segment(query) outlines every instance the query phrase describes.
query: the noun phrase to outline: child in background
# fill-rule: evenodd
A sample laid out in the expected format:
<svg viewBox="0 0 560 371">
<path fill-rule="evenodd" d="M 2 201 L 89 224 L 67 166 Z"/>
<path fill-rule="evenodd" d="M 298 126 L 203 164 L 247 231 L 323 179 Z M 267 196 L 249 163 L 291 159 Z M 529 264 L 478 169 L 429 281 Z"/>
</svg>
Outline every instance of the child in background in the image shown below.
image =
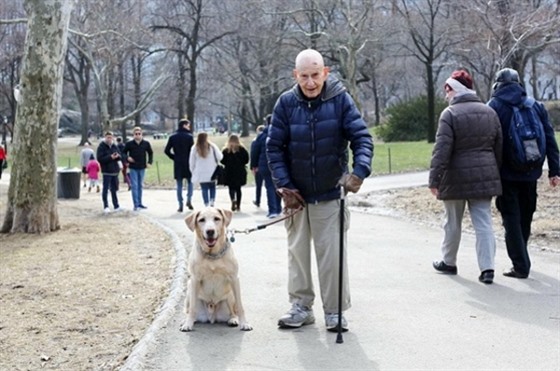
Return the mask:
<svg viewBox="0 0 560 371">
<path fill-rule="evenodd" d="M 94 155 L 92 154 L 89 161 L 86 166 L 86 171 L 88 175 L 89 183 L 88 192 L 91 192 L 92 187 L 96 187 L 96 192 L 98 193 L 100 192 L 99 179 L 99 173 L 101 169 L 99 162 L 96 160 Z"/>
</svg>

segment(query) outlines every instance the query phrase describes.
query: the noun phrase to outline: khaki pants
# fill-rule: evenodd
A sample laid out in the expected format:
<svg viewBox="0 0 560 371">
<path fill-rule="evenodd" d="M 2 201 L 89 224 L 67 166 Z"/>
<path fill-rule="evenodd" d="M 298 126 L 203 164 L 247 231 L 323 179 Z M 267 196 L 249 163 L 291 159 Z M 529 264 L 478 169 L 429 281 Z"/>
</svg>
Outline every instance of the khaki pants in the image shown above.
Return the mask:
<svg viewBox="0 0 560 371">
<path fill-rule="evenodd" d="M 311 239 L 313 243 L 317 262 L 320 290 L 324 313 L 338 313 L 340 242 L 340 199 L 315 204 L 309 204 L 300 212 L 285 221 L 288 237 L 288 251 L 289 275 L 288 290 L 291 304 L 296 303 L 311 308 L 314 302 L 315 296 L 311 274 Z M 346 241 L 346 233 L 349 227 L 350 212 L 345 207 L 344 253 L 342 311 L 346 310 L 351 307 L 349 288 Z"/>
</svg>

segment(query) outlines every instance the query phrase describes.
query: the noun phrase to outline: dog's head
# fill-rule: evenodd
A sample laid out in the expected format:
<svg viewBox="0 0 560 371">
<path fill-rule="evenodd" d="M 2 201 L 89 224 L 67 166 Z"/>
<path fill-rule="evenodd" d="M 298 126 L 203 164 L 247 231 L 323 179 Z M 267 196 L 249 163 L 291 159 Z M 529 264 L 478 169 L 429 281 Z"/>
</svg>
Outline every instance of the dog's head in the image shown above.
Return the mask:
<svg viewBox="0 0 560 371">
<path fill-rule="evenodd" d="M 184 219 L 189 229 L 195 233 L 198 240 L 205 243 L 210 250 L 219 242 L 225 241 L 226 237 L 226 228 L 230 223 L 233 215 L 232 211 L 228 210 L 211 207 L 206 207 L 206 208 L 193 212 Z"/>
</svg>

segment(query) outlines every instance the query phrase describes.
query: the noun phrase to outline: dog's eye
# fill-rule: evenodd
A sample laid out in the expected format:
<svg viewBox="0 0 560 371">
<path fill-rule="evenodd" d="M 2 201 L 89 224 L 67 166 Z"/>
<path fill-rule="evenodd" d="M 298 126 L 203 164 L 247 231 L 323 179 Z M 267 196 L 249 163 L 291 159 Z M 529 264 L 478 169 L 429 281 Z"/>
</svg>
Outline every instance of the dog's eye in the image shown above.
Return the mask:
<svg viewBox="0 0 560 371">
<path fill-rule="evenodd" d="M 198 223 L 204 223 L 205 222 L 205 218 L 200 218 L 198 221 Z"/>
<path fill-rule="evenodd" d="M 219 217 L 214 217 L 214 221 L 217 222 L 221 221 L 221 218 Z"/>
</svg>

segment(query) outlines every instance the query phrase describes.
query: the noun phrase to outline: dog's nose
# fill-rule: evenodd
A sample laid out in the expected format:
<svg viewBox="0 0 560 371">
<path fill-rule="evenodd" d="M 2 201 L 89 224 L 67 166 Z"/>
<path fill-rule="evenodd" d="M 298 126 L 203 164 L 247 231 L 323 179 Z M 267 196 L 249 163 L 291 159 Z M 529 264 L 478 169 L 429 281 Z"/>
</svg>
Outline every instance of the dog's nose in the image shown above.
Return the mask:
<svg viewBox="0 0 560 371">
<path fill-rule="evenodd" d="M 211 229 L 210 229 L 206 231 L 207 236 L 210 237 L 214 237 L 215 234 L 215 230 Z"/>
</svg>

